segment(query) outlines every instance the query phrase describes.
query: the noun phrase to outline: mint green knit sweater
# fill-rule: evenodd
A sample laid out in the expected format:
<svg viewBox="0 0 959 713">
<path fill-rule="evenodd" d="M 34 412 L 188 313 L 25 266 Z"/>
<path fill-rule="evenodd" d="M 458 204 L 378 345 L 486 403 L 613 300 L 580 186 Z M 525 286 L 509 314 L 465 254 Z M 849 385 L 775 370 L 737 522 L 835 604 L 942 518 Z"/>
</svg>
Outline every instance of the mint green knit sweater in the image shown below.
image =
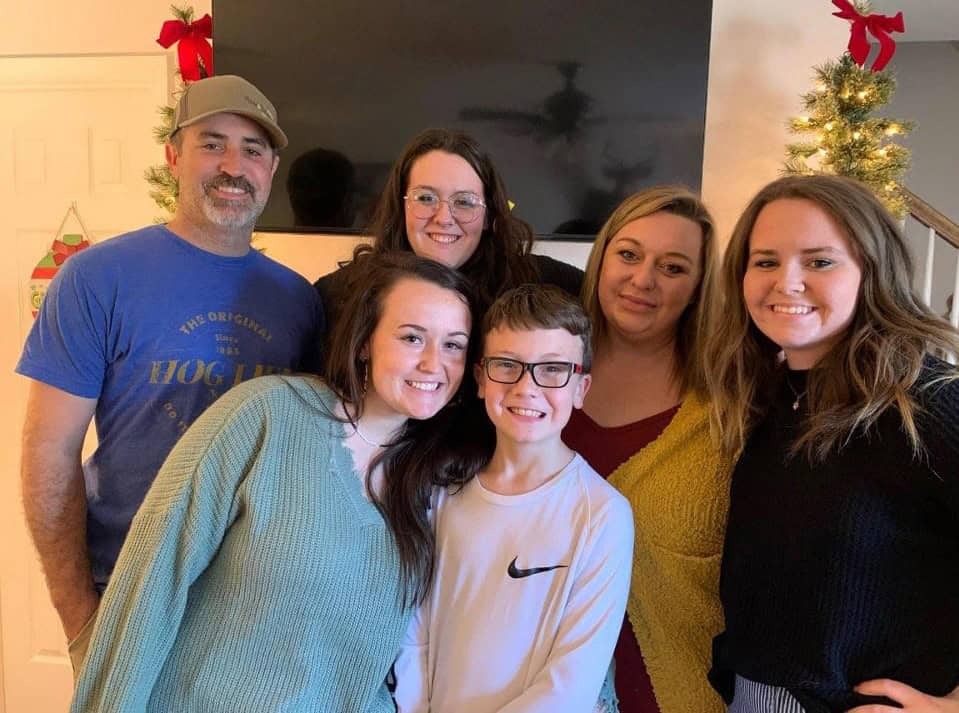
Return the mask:
<svg viewBox="0 0 959 713">
<path fill-rule="evenodd" d="M 353 468 L 342 425 L 327 416 L 336 400 L 321 382 L 310 377 L 268 376 L 234 387 L 197 420 L 170 454 L 135 519 L 102 602 L 89 653 L 79 679 L 71 712 L 315 712 L 333 713 L 394 711 L 384 680 L 398 650 L 410 614 L 398 604 L 398 556 L 384 521 L 364 495 L 361 477 Z"/>
</svg>

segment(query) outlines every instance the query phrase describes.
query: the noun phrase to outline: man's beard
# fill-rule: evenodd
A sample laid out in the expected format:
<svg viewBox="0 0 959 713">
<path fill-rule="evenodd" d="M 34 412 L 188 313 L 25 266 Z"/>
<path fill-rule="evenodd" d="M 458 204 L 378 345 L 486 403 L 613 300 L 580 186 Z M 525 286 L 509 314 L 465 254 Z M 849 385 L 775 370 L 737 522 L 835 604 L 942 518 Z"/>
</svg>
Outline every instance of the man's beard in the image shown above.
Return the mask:
<svg viewBox="0 0 959 713">
<path fill-rule="evenodd" d="M 252 230 L 257 219 L 264 210 L 266 200 L 258 200 L 253 186 L 243 177 L 232 177 L 224 174 L 220 175 L 202 184 L 199 194 L 194 195 L 194 202 L 208 221 L 223 228 Z M 250 198 L 249 202 L 244 202 L 214 197 L 211 193 L 214 188 L 230 187 L 243 189 Z"/>
</svg>

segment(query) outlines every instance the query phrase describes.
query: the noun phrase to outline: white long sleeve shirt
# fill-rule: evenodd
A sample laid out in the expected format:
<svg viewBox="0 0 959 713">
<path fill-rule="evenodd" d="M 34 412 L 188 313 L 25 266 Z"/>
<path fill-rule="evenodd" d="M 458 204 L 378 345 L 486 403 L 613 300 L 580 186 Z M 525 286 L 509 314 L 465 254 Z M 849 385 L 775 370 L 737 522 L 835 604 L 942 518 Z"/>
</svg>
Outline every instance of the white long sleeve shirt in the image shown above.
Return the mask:
<svg viewBox="0 0 959 713">
<path fill-rule="evenodd" d="M 587 713 L 595 707 L 623 619 L 632 563 L 633 523 L 629 503 L 577 455 L 559 475 L 530 493 L 507 496 L 487 491 L 476 478 L 458 492 L 439 491 L 436 500 L 437 563 L 432 593 L 414 618 L 396 664 L 397 683 L 396 698 L 400 713 L 535 713 Z"/>
</svg>

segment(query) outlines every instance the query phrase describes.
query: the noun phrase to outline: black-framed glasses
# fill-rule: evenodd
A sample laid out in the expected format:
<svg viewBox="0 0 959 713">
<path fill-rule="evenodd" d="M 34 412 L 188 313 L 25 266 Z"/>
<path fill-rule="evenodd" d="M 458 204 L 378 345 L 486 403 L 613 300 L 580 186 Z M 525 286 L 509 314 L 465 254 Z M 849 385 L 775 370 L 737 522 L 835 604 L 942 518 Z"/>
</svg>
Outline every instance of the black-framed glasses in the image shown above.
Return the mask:
<svg viewBox="0 0 959 713">
<path fill-rule="evenodd" d="M 446 199 L 442 199 L 433 190 L 417 188 L 409 191 L 404 198 L 414 216 L 421 219 L 427 219 L 433 217 L 438 211 L 441 203 L 447 203 L 453 218 L 458 222 L 462 224 L 473 222 L 483 214 L 486 206 L 479 196 L 471 192 L 459 192 L 452 194 Z"/>
<path fill-rule="evenodd" d="M 536 385 L 546 388 L 561 388 L 567 385 L 573 373 L 579 374 L 583 373 L 583 365 L 574 363 L 561 361 L 553 361 L 529 363 L 514 359 L 499 357 L 486 357 L 480 360 L 480 365 L 484 367 L 487 376 L 491 381 L 507 384 L 512 384 L 520 381 L 524 373 L 528 371 Z"/>
</svg>

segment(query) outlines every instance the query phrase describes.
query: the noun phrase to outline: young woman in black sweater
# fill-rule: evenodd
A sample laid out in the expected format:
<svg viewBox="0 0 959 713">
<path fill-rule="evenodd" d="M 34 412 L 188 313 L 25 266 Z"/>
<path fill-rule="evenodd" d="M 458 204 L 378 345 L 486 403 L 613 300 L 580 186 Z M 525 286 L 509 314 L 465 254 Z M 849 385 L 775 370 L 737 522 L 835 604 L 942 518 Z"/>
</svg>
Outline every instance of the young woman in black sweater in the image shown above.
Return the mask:
<svg viewBox="0 0 959 713">
<path fill-rule="evenodd" d="M 736 713 L 813 713 L 891 711 L 959 711 L 959 372 L 940 357 L 959 351 L 959 333 L 920 302 L 911 289 L 912 263 L 896 223 L 866 187 L 846 178 L 816 176 L 781 178 L 760 191 L 739 220 L 723 260 L 724 314 L 709 337 L 707 366 L 714 407 L 714 425 L 728 454 L 742 452 L 733 475 L 721 581 L 726 630 L 715 641 L 711 680 Z"/>
</svg>

